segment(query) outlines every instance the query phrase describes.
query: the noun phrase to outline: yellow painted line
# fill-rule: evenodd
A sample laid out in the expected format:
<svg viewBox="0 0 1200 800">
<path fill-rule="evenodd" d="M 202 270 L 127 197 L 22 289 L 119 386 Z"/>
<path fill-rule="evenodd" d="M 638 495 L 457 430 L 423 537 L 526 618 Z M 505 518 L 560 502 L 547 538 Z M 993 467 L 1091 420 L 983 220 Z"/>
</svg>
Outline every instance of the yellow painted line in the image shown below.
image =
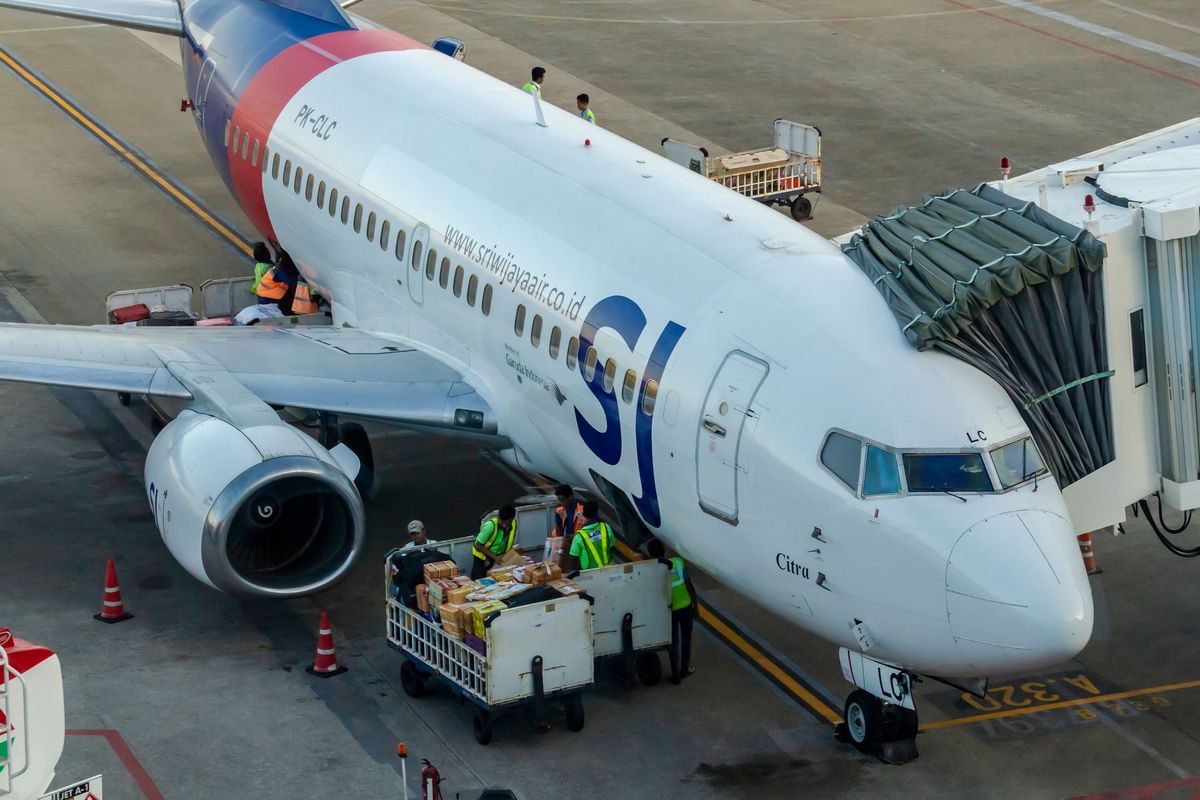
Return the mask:
<svg viewBox="0 0 1200 800">
<path fill-rule="evenodd" d="M 0 49 L 0 61 L 33 86 L 86 129 L 102 141 L 182 205 L 223 237 L 248 255 L 252 253 L 251 247 L 225 225 L 202 208 L 164 178 L 161 174 L 90 119 L 60 94 L 26 69 L 5 52 Z"/>
<path fill-rule="evenodd" d="M 1057 702 L 1036 706 L 1008 709 L 976 715 L 932 722 L 921 725 L 919 729 L 929 731 L 992 720 L 1031 714 L 1058 709 L 1084 706 L 1127 698 L 1166 693 L 1193 688 L 1200 688 L 1200 680 L 1193 680 L 1143 689 L 1132 690 Z"/>
</svg>

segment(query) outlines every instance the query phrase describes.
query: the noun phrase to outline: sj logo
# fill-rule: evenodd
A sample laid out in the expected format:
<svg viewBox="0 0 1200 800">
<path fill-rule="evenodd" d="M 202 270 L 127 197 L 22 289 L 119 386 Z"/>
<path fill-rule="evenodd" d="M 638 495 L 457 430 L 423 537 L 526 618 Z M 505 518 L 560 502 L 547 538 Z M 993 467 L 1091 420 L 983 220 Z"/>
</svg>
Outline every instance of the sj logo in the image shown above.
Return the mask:
<svg viewBox="0 0 1200 800">
<path fill-rule="evenodd" d="M 648 525 L 655 527 L 662 525 L 654 473 L 652 433 L 653 413 L 646 413 L 645 402 L 648 382 L 659 384 L 666 365 L 686 328 L 670 320 L 657 337 L 643 370 L 634 408 L 634 428 L 638 471 L 641 484 L 641 494 L 633 497 L 634 504 Z M 578 431 L 583 441 L 600 460 L 609 465 L 617 465 L 623 456 L 620 411 L 616 393 L 616 380 L 608 389 L 604 387 L 604 370 L 593 365 L 593 373 L 589 381 L 586 357 L 579 360 L 580 374 L 605 414 L 605 426 L 602 430 L 592 426 L 575 407 L 575 413 Z M 645 314 L 633 300 L 620 294 L 601 299 L 591 309 L 582 324 L 579 339 L 581 357 L 593 346 L 597 332 L 604 327 L 613 330 L 633 353 L 647 325 Z"/>
</svg>

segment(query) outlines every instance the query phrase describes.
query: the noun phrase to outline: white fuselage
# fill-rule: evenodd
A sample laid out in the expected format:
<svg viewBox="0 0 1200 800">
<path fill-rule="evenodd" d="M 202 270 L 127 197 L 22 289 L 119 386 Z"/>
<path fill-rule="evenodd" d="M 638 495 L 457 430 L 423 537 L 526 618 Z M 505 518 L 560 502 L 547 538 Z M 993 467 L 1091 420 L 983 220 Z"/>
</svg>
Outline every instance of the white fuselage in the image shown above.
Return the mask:
<svg viewBox="0 0 1200 800">
<path fill-rule="evenodd" d="M 873 639 L 872 657 L 913 670 L 943 676 L 974 676 L 1016 671 L 1065 660 L 1086 645 L 1092 626 L 1091 596 L 1059 490 L 1048 476 L 1003 493 L 857 495 L 821 464 L 821 445 L 832 428 L 900 449 L 975 449 L 1030 434 L 1009 399 L 989 378 L 948 356 L 911 349 L 875 288 L 833 244 L 784 217 L 557 108 L 543 105 L 548 127 L 537 126 L 532 98 L 440 53 L 416 49 L 355 57 L 323 71 L 290 99 L 269 133 L 270 156 L 304 169 L 303 181 L 284 184 L 284 166 L 263 173 L 263 193 L 275 233 L 307 278 L 332 297 L 335 325 L 348 324 L 413 344 L 455 366 L 490 405 L 513 447 L 502 455 L 524 469 L 597 489 L 597 475 L 626 493 L 654 533 L 710 574 L 785 618 L 838 644 L 859 649 L 852 627 L 862 620 Z M 590 384 L 566 352 L 580 335 L 594 339 L 598 366 Z M 306 106 L 337 122 L 327 139 L 299 123 Z M 661 373 L 652 415 L 641 413 L 647 375 Z M 615 361 L 611 400 L 601 401 L 607 359 Z M 422 239 L 422 257 L 413 269 L 412 243 Z M 491 286 L 489 314 L 481 313 L 485 286 Z M 339 194 L 334 216 L 327 211 L 332 188 Z M 428 250 L 437 251 L 430 280 L 426 268 Z M 378 241 L 384 220 L 389 227 L 386 247 Z M 628 370 L 633 398 L 622 397 Z M 397 258 L 397 231 L 406 238 Z"/>
</svg>

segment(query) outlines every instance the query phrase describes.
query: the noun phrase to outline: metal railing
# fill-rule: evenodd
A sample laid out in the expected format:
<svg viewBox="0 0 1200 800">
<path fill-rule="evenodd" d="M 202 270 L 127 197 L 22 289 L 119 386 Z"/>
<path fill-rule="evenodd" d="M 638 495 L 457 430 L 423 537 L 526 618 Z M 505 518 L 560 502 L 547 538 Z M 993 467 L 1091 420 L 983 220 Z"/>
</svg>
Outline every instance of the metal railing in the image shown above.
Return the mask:
<svg viewBox="0 0 1200 800">
<path fill-rule="evenodd" d="M 7 641 L 0 641 L 0 748 L 4 749 L 0 757 L 0 796 L 12 793 L 14 780 L 28 769 L 30 760 L 27 746 L 23 766 L 19 769 L 14 769 L 15 755 L 14 757 L 15 739 L 12 734 L 11 708 L 10 699 L 13 688 L 19 688 L 21 694 L 22 730 L 28 739 L 28 702 L 26 685 L 20 674 L 11 668 L 7 652 L 3 646 Z M 7 630 L 2 630 L 0 636 L 7 637 L 11 636 Z"/>
<path fill-rule="evenodd" d="M 483 702 L 488 702 L 487 691 L 487 658 L 445 632 L 443 629 L 393 599 L 388 601 L 387 635 L 390 642 L 421 661 Z"/>
</svg>

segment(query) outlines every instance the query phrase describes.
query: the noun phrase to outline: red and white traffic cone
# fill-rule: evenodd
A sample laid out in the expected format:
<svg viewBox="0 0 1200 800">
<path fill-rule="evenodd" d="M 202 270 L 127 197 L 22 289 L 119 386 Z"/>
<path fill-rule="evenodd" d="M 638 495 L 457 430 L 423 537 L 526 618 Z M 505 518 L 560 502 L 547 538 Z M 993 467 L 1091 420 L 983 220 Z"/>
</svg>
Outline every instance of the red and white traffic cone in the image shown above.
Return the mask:
<svg viewBox="0 0 1200 800">
<path fill-rule="evenodd" d="M 347 668 L 338 665 L 327 611 L 323 610 L 321 614 L 320 625 L 314 664 L 305 671 L 309 673 L 325 679 L 345 672 Z"/>
<path fill-rule="evenodd" d="M 130 619 L 133 615 L 125 611 L 113 561 L 109 559 L 107 563 L 103 604 L 101 613 L 93 616 L 96 620 L 107 623 L 115 623 Z"/>
<path fill-rule="evenodd" d="M 1089 576 L 1102 573 L 1102 569 L 1098 568 L 1094 552 L 1091 533 L 1087 532 L 1077 536 L 1086 571 Z"/>
</svg>

